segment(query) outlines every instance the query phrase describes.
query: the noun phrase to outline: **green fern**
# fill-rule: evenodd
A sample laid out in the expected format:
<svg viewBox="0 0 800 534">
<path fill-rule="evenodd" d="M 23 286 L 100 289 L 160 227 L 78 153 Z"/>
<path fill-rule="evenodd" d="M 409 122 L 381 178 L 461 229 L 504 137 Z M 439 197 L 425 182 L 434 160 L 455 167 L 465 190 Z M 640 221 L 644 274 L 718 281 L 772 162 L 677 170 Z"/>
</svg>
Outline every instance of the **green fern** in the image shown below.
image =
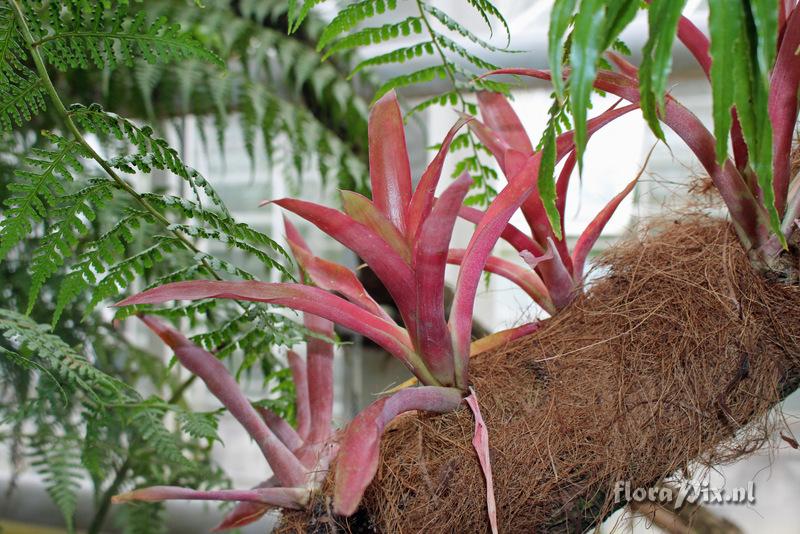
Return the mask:
<svg viewBox="0 0 800 534">
<path fill-rule="evenodd" d="M 51 378 L 57 381 L 61 390 L 77 388 L 83 393 L 95 400 L 100 400 L 102 396 L 118 391 L 123 387 L 119 382 L 98 370 L 82 355 L 77 352 L 59 337 L 51 333 L 51 328 L 37 323 L 29 317 L 10 310 L 0 308 L 0 333 L 18 353 L 24 352 L 29 355 L 30 364 L 42 370 Z"/>
<path fill-rule="evenodd" d="M 364 0 L 347 5 L 341 9 L 334 18 L 325 28 L 318 40 L 317 44 L 317 48 L 320 52 L 338 36 L 343 33 L 350 30 L 357 25 L 376 15 L 382 15 L 388 10 L 394 10 L 398 4 L 396 0 Z M 301 20 L 298 25 L 303 22 Z"/>
<path fill-rule="evenodd" d="M 24 159 L 25 168 L 17 171 L 18 181 L 8 187 L 13 193 L 5 202 L 7 208 L 4 214 L 4 218 L 0 223 L 0 259 L 4 258 L 15 245 L 33 230 L 33 224 L 40 222 L 47 216 L 49 210 L 58 207 L 58 198 L 65 193 L 65 183 L 73 181 L 73 174 L 83 168 L 76 156 L 86 155 L 85 149 L 77 142 L 49 133 L 47 138 L 54 148 L 42 149 L 33 149 L 31 156 Z"/>
<path fill-rule="evenodd" d="M 149 63 L 164 63 L 189 58 L 197 58 L 222 65 L 221 60 L 203 46 L 191 35 L 181 30 L 180 25 L 169 23 L 163 16 L 151 21 L 146 11 L 141 10 L 132 15 L 126 2 L 114 2 L 112 6 L 76 0 L 70 0 L 62 3 L 48 1 L 46 10 L 29 9 L 29 14 L 45 18 L 42 23 L 46 29 L 35 35 L 33 46 L 39 49 L 46 60 L 61 70 L 95 67 L 99 69 L 116 67 L 121 63 L 131 67 L 138 57 Z"/>
<path fill-rule="evenodd" d="M 218 412 L 199 412 L 181 411 L 178 416 L 182 431 L 194 438 L 207 440 L 209 442 L 217 441 L 222 442 L 218 434 Z"/>
<path fill-rule="evenodd" d="M 30 313 L 43 286 L 65 263 L 67 259 L 72 257 L 80 239 L 90 231 L 90 223 L 96 219 L 97 213 L 112 197 L 113 183 L 104 179 L 99 179 L 76 192 L 61 198 L 61 206 L 50 214 L 56 221 L 43 237 L 39 246 L 35 250 L 30 264 L 31 284 L 28 298 L 27 313 Z"/>
<path fill-rule="evenodd" d="M 68 533 L 74 532 L 74 516 L 77 506 L 77 495 L 82 477 L 82 470 L 80 452 L 80 445 L 74 436 L 59 436 L 51 435 L 44 439 L 30 443 L 29 448 L 33 467 L 41 475 L 48 494 L 64 516 Z"/>
</svg>

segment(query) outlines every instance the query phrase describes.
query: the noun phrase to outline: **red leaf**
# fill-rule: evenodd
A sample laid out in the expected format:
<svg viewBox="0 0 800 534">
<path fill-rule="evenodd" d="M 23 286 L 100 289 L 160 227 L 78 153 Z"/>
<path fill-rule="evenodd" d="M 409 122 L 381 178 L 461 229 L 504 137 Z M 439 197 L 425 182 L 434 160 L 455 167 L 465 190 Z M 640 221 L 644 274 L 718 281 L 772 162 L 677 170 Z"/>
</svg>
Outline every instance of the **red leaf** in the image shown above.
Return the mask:
<svg viewBox="0 0 800 534">
<path fill-rule="evenodd" d="M 422 224 L 414 250 L 414 262 L 413 266 L 415 274 L 417 311 L 413 335 L 420 353 L 429 369 L 441 384 L 449 386 L 454 384 L 454 363 L 452 342 L 445 318 L 444 297 L 444 279 L 449 245 L 459 210 L 472 182 L 468 174 L 463 174 L 460 178 L 451 184 L 435 203 L 429 215 Z"/>
<path fill-rule="evenodd" d="M 394 90 L 390 91 L 375 103 L 370 113 L 368 125 L 369 147 L 369 167 L 373 198 L 376 206 L 394 225 L 402 234 L 406 234 L 406 216 L 411 197 L 411 177 L 402 116 Z"/>
<path fill-rule="evenodd" d="M 469 349 L 474 301 L 483 268 L 496 242 L 506 228 L 509 220 L 513 214 L 536 188 L 536 177 L 541 160 L 541 154 L 530 157 L 521 171 L 514 177 L 510 179 L 508 185 L 499 193 L 477 225 L 464 255 L 464 259 L 459 273 L 449 319 L 450 330 L 454 341 L 453 345 L 456 353 L 456 379 L 459 387 L 465 388 L 467 384 L 467 369 L 469 357 Z"/>
<path fill-rule="evenodd" d="M 287 232 L 287 239 L 295 259 L 302 269 L 316 286 L 326 290 L 340 293 L 351 302 L 371 313 L 386 320 L 392 319 L 377 302 L 372 299 L 354 273 L 349 269 L 339 264 L 322 259 L 313 255 L 302 240 L 293 225 L 285 219 L 285 225 Z"/>
<path fill-rule="evenodd" d="M 498 534 L 498 526 L 490 456 L 488 433 L 486 426 L 481 414 L 476 394 L 472 388 L 470 388 L 470 395 L 465 399 L 473 413 L 475 421 L 475 430 L 473 440 L 473 445 L 476 451 L 486 482 L 486 495 L 487 509 L 491 530 L 493 534 Z"/>
<path fill-rule="evenodd" d="M 535 302 L 551 315 L 556 311 L 551 300 L 546 286 L 536 272 L 504 259 L 493 256 L 489 256 L 484 267 L 484 271 L 499 275 L 513 282 L 526 292 Z M 465 253 L 465 249 L 450 249 L 447 260 L 450 264 L 461 265 Z"/>
<path fill-rule="evenodd" d="M 334 511 L 340 515 L 349 516 L 355 512 L 366 488 L 375 476 L 378 467 L 380 440 L 386 425 L 399 414 L 414 410 L 421 410 L 440 413 L 456 410 L 462 401 L 461 392 L 453 388 L 424 386 L 403 389 L 392 395 L 375 401 L 356 416 L 343 433 L 339 454 L 336 461 L 334 480 Z"/>
<path fill-rule="evenodd" d="M 175 300 L 195 300 L 207 298 L 224 298 L 277 304 L 323 317 L 370 338 L 389 352 L 404 361 L 422 381 L 436 383 L 413 350 L 406 331 L 398 326 L 366 312 L 352 303 L 318 288 L 288 283 L 269 283 L 254 281 L 217 281 L 199 280 L 172 283 L 148 290 L 119 302 L 117 306 L 137 304 L 155 304 Z"/>
<path fill-rule="evenodd" d="M 529 250 L 536 254 L 540 254 L 544 253 L 544 249 L 532 239 L 517 228 L 511 224 L 507 224 L 501 234 L 501 238 L 507 242 L 518 251 Z M 459 213 L 460 217 L 473 223 L 478 224 L 486 213 L 476 208 L 465 206 L 461 206 Z"/>
<path fill-rule="evenodd" d="M 258 520 L 274 507 L 263 503 L 249 502 L 239 502 L 233 509 L 212 532 L 218 532 L 244 526 L 253 523 Z M 257 485 L 254 489 L 273 487 L 277 486 L 277 481 L 273 476 L 271 478 Z"/>
<path fill-rule="evenodd" d="M 309 202 L 291 199 L 282 199 L 273 202 L 307 220 L 351 250 L 363 259 L 380 279 L 389 292 L 401 313 L 406 324 L 413 324 L 413 311 L 415 307 L 413 302 L 414 288 L 411 268 L 382 237 L 366 226 L 339 211 Z"/>
<path fill-rule="evenodd" d="M 344 211 L 356 221 L 368 227 L 378 235 L 400 255 L 406 263 L 411 263 L 411 252 L 405 238 L 394 225 L 370 200 L 356 192 L 344 190 L 340 192 L 342 199 Z"/>
<path fill-rule="evenodd" d="M 302 486 L 305 482 L 305 468 L 286 446 L 269 429 L 240 389 L 238 384 L 224 365 L 215 356 L 192 343 L 176 330 L 150 316 L 140 316 L 141 320 L 168 345 L 172 348 L 177 358 L 186 369 L 201 378 L 211 393 L 219 399 L 222 403 L 244 428 L 260 448 L 264 456 L 283 485 L 290 486 Z M 157 288 L 150 291 L 157 291 L 162 288 Z"/>
<path fill-rule="evenodd" d="M 647 157 L 641 169 L 633 180 L 605 206 L 589 224 L 579 238 L 573 250 L 572 262 L 573 264 L 573 276 L 576 283 L 581 283 L 583 279 L 586 258 L 599 237 L 602 231 L 622 201 L 632 190 L 644 171 L 645 168 L 656 145 L 654 145 Z"/>
<path fill-rule="evenodd" d="M 787 208 L 787 198 L 791 176 L 791 152 L 795 125 L 797 120 L 798 98 L 798 87 L 800 87 L 800 58 L 797 54 L 797 50 L 800 45 L 800 10 L 795 9 L 788 18 L 780 47 L 772 74 L 768 108 L 773 130 L 773 185 L 776 209 L 782 216 Z"/>
<path fill-rule="evenodd" d="M 617 195 L 611 200 L 591 222 L 580 236 L 573 250 L 573 275 L 576 282 L 582 282 L 586 258 L 600 235 L 603 229 L 621 202 L 633 188 L 638 180 L 639 176 L 637 176 Z"/>
<path fill-rule="evenodd" d="M 434 203 L 434 196 L 441 174 L 445 158 L 453 139 L 462 126 L 472 119 L 467 117 L 461 117 L 451 128 L 441 144 L 441 148 L 425 170 L 413 194 L 408 213 L 408 226 L 407 237 L 409 241 L 413 242 L 423 221 L 427 218 Z"/>
<path fill-rule="evenodd" d="M 638 78 L 638 68 L 618 53 L 611 51 L 607 51 L 606 56 L 613 65 L 616 66 L 620 73 L 625 75 L 632 79 L 637 80 Z"/>
<path fill-rule="evenodd" d="M 152 486 L 117 495 L 112 498 L 112 502 L 116 503 L 135 502 L 158 502 L 168 500 L 194 500 L 239 501 L 261 503 L 277 507 L 293 509 L 301 509 L 308 498 L 308 490 L 304 488 L 260 488 L 248 490 L 214 490 L 204 491 L 174 486 Z"/>
<path fill-rule="evenodd" d="M 560 173 L 556 183 L 556 203 L 558 211 L 560 215 L 560 223 L 562 230 L 562 235 L 566 238 L 565 218 L 566 199 L 571 176 L 577 161 L 576 153 L 574 150 L 569 153 Z M 566 239 L 561 240 L 566 242 Z"/>
<path fill-rule="evenodd" d="M 477 96 L 482 118 L 486 123 L 508 146 L 528 155 L 533 153 L 533 147 L 527 134 L 519 118 L 503 94 L 494 92 L 480 91 Z"/>
</svg>

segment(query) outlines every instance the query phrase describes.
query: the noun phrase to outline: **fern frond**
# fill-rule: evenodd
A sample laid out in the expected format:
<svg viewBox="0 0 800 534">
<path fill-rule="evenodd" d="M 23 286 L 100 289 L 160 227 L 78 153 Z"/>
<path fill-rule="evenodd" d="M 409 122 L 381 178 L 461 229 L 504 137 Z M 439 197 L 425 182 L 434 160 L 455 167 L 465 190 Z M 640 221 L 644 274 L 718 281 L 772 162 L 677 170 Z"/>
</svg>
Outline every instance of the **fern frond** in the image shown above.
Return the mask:
<svg viewBox="0 0 800 534">
<path fill-rule="evenodd" d="M 135 430 L 138 437 L 143 445 L 142 449 L 145 449 L 156 452 L 158 463 L 172 464 L 180 468 L 192 468 L 189 460 L 184 456 L 178 436 L 171 432 L 164 426 L 163 421 L 165 410 L 163 401 L 155 397 L 151 397 L 131 407 L 130 423 Z"/>
<path fill-rule="evenodd" d="M 29 317 L 7 309 L 0 308 L 0 333 L 17 352 L 24 351 L 31 354 L 32 364 L 46 371 L 49 376 L 58 381 L 59 385 L 65 389 L 79 389 L 87 395 L 97 400 L 102 396 L 121 389 L 121 385 L 116 380 L 101 372 L 84 357 L 53 333 L 49 326 L 39 324 Z"/>
<path fill-rule="evenodd" d="M 40 244 L 34 251 L 29 270 L 31 278 L 31 284 L 28 298 L 27 313 L 31 312 L 42 286 L 73 254 L 80 238 L 88 233 L 90 229 L 89 223 L 95 220 L 97 213 L 111 198 L 114 185 L 110 180 L 98 179 L 86 187 L 70 195 L 62 197 L 59 208 L 51 212 L 50 218 L 56 220 L 42 239 Z"/>
<path fill-rule="evenodd" d="M 48 138 L 53 145 L 52 149 L 33 148 L 32 154 L 24 159 L 25 168 L 18 170 L 16 174 L 17 181 L 9 185 L 10 195 L 5 202 L 7 208 L 4 213 L 4 218 L 0 223 L 0 259 L 4 258 L 15 245 L 32 231 L 33 225 L 47 217 L 50 209 L 57 207 L 58 199 L 65 193 L 64 184 L 73 181 L 73 173 L 83 169 L 76 156 L 86 155 L 83 147 L 76 142 L 49 133 Z"/>
<path fill-rule="evenodd" d="M 423 25 L 420 17 L 411 16 L 399 22 L 388 23 L 378 27 L 371 27 L 360 30 L 334 42 L 323 55 L 322 59 L 324 60 L 330 57 L 331 55 L 356 48 L 384 42 L 403 36 L 422 33 Z"/>
<path fill-rule="evenodd" d="M 195 39 L 192 35 L 181 30 L 180 25 L 169 23 L 164 16 L 150 21 L 146 10 L 140 10 L 132 17 L 127 2 L 116 2 L 113 8 L 99 4 L 77 0 L 68 0 L 65 10 L 59 2 L 50 2 L 48 26 L 32 45 L 42 53 L 46 60 L 60 70 L 98 68 L 114 68 L 121 63 L 131 67 L 138 57 L 152 64 L 166 63 L 189 58 L 195 58 L 222 65 L 221 60 Z"/>
<path fill-rule="evenodd" d="M 75 104 L 70 107 L 69 112 L 74 121 L 87 131 L 102 136 L 109 136 L 121 141 L 127 141 L 136 149 L 137 153 L 109 158 L 109 165 L 124 172 L 134 174 L 137 170 L 147 173 L 155 169 L 166 170 L 185 180 L 193 190 L 202 190 L 215 206 L 227 212 L 224 203 L 209 182 L 197 171 L 184 163 L 176 150 L 165 140 L 154 135 L 152 128 L 139 126 L 117 114 L 105 111 L 97 104 L 86 106 Z"/>
<path fill-rule="evenodd" d="M 178 415 L 178 419 L 182 431 L 194 438 L 207 440 L 211 443 L 217 441 L 223 443 L 218 434 L 218 412 L 194 412 L 181 410 Z"/>
<path fill-rule="evenodd" d="M 483 48 L 495 52 L 508 52 L 508 50 L 494 46 L 479 37 L 469 30 L 456 20 L 445 12 L 432 5 L 423 2 L 422 6 L 424 10 L 435 18 L 443 25 L 450 30 L 457 33 Z"/>
<path fill-rule="evenodd" d="M 355 74 L 366 68 L 381 65 L 393 63 L 402 63 L 426 55 L 433 55 L 434 50 L 432 41 L 427 41 L 406 47 L 402 47 L 381 55 L 366 59 L 362 61 L 353 68 L 348 78 L 352 78 Z"/>
<path fill-rule="evenodd" d="M 123 534 L 163 534 L 167 533 L 165 521 L 165 512 L 163 503 L 139 503 L 135 504 L 129 504 L 122 506 L 120 522 Z"/>
<path fill-rule="evenodd" d="M 341 34 L 351 29 L 360 23 L 376 15 L 382 14 L 387 10 L 394 10 L 397 5 L 397 0 L 363 0 L 346 6 L 337 13 L 337 14 L 325 28 L 318 40 L 317 45 L 317 50 L 321 51 L 337 37 Z"/>
<path fill-rule="evenodd" d="M 448 68 L 444 65 L 436 65 L 428 67 L 406 74 L 395 77 L 385 82 L 378 90 L 375 95 L 373 100 L 375 101 L 391 90 L 411 85 L 431 82 L 437 79 L 447 79 L 448 75 Z"/>
<path fill-rule="evenodd" d="M 34 72 L 26 68 L 12 72 L 6 69 L 0 69 L 6 72 L 5 78 L 0 85 L 0 131 L 11 131 L 14 125 L 21 126 L 29 121 L 36 115 L 46 108 L 44 87 L 42 81 Z"/>
<path fill-rule="evenodd" d="M 499 21 L 504 28 L 507 38 L 507 44 L 510 44 L 510 30 L 506 20 L 500 11 L 488 0 L 467 0 L 470 5 L 479 13 L 492 34 L 493 30 L 490 18 L 494 18 Z"/>
<path fill-rule="evenodd" d="M 77 505 L 77 494 L 82 476 L 81 458 L 79 454 L 80 448 L 78 441 L 74 437 L 68 436 L 51 436 L 46 439 L 33 441 L 29 446 L 30 454 L 33 460 L 31 464 L 42 477 L 47 491 L 51 498 L 63 515 L 68 533 L 74 532 L 74 516 Z"/>
<path fill-rule="evenodd" d="M 472 53 L 451 39 L 441 34 L 436 33 L 435 38 L 439 45 L 443 48 L 453 52 L 479 69 L 488 71 L 498 69 L 498 66 L 483 59 Z"/>
</svg>

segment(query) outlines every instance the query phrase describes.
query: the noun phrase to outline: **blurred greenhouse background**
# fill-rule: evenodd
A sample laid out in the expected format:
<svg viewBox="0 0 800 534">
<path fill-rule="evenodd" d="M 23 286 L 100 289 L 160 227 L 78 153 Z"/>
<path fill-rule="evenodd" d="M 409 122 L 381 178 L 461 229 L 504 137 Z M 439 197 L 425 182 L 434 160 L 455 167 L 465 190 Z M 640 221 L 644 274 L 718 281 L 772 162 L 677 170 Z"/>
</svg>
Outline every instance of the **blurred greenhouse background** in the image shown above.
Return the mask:
<svg viewBox="0 0 800 534">
<path fill-rule="evenodd" d="M 337 204 L 336 183 L 323 183 L 319 175 L 307 172 L 298 179 L 288 179 L 280 161 L 270 167 L 264 154 L 256 152 L 255 162 L 248 156 L 242 132 L 232 116 L 221 153 L 198 132 L 206 127 L 205 137 L 215 137 L 212 126 L 187 116 L 183 138 L 174 135 L 172 141 L 183 149 L 183 157 L 207 176 L 236 216 L 283 243 L 282 212 L 275 206 L 258 207 L 259 202 L 297 192 L 301 198 Z M 734 521 L 745 533 L 797 533 L 800 523 L 800 508 L 790 505 L 800 499 L 800 455 L 775 437 L 779 451 L 765 452 L 733 465 L 722 467 L 709 475 L 714 485 L 730 487 L 746 486 L 749 480 L 756 481 L 756 504 L 715 506 L 713 511 Z M 573 239 L 601 207 L 638 173 L 655 141 L 638 111 L 625 116 L 591 138 L 586 157 L 585 173 L 570 191 L 566 232 Z M 639 185 L 614 216 L 597 251 L 625 235 L 639 221 L 666 215 L 678 217 L 691 179 L 699 174 L 699 166 L 679 139 L 667 130 L 668 146 L 656 145 Z M 359 337 L 350 335 L 336 353 L 336 421 L 345 422 L 379 392 L 408 378 L 400 363 Z M 3 534 L 52 531 L 25 527 L 21 524 L 58 527 L 61 516 L 47 496 L 37 476 L 29 472 L 21 475 L 10 488 L 10 452 L 3 449 L 0 453 L 0 523 Z M 523 53 L 492 55 L 492 61 L 503 66 L 546 67 L 546 30 L 550 4 L 547 0 L 526 3 L 504 0 L 496 4 L 509 17 L 512 39 L 510 47 Z M 495 275 L 482 288 L 475 312 L 480 325 L 489 330 L 511 327 L 543 314 L 520 289 Z M 230 416 L 223 417 L 219 428 L 225 444 L 214 445 L 214 455 L 237 487 L 249 487 L 261 481 L 267 468 L 263 457 Z M 457 117 L 453 110 L 433 106 L 409 119 L 406 130 L 414 176 L 418 178 L 433 153 L 431 146 L 439 142 Z M 680 45 L 676 45 L 671 92 L 705 122 L 710 123 L 710 102 L 706 79 Z M 543 83 L 513 87 L 514 105 L 533 140 L 540 136 L 548 113 L 550 89 Z M 216 504 L 169 503 L 170 533 L 207 532 L 219 517 Z M 317 254 L 353 266 L 357 260 L 313 228 L 294 219 Z M 139 325 L 129 321 L 123 326 L 128 336 L 169 358 L 167 351 Z M 605 524 L 605 531 L 646 532 L 647 520 L 624 520 L 617 514 Z M 404 110 L 442 89 L 435 83 L 399 94 Z M 199 385 L 190 388 L 188 402 L 200 410 L 216 408 L 216 401 Z M 782 405 L 791 427 L 800 434 L 800 396 L 796 393 Z M 642 46 L 646 30 L 643 21 L 622 35 L 633 51 Z M 707 17 L 705 2 L 692 0 L 684 13 L 701 26 Z M 166 175 L 155 173 L 140 178 L 181 193 L 181 183 Z M 478 18 L 466 22 L 472 31 L 501 45 L 502 36 L 490 36 Z M 88 485 L 80 500 L 78 517 L 85 522 L 90 513 L 90 491 Z M 253 372 L 245 391 L 256 394 L 262 389 L 262 376 Z M 597 112 L 615 103 L 615 98 L 595 96 L 594 108 Z M 469 226 L 457 230 L 456 247 L 467 244 Z M 270 521 L 266 520 L 241 530 L 246 533 L 264 532 Z M 402 64 L 379 70 L 380 76 L 391 76 Z M 499 252 L 506 259 L 518 260 L 510 247 Z M 444 175 L 452 173 L 455 158 L 450 156 Z M 442 0 L 443 6 L 453 8 L 459 0 Z M 320 13 L 331 15 L 333 8 L 325 4 Z M 221 247 L 211 243 L 201 243 L 201 247 Z M 454 283 L 456 269 L 447 274 Z"/>
</svg>

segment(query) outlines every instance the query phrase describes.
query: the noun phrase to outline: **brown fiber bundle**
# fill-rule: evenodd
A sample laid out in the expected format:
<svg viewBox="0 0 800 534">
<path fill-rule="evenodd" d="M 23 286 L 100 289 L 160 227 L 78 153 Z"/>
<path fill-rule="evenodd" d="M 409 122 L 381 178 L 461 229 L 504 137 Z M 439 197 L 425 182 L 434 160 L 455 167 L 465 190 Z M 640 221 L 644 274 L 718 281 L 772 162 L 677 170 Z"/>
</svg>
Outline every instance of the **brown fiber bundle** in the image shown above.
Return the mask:
<svg viewBox="0 0 800 534">
<path fill-rule="evenodd" d="M 762 445 L 771 430 L 770 407 L 797 387 L 800 367 L 800 289 L 794 285 L 769 281 L 752 268 L 728 224 L 697 215 L 655 226 L 640 239 L 631 239 L 607 252 L 598 263 L 604 272 L 583 296 L 536 333 L 501 350 L 477 356 L 472 365 L 472 380 L 488 427 L 500 532 L 580 532 L 613 509 L 613 488 L 617 480 L 629 480 L 633 486 L 649 486 L 696 461 L 717 464 L 737 459 Z M 455 413 L 438 416 L 415 414 L 397 420 L 384 435 L 381 467 L 364 500 L 362 513 L 344 523 L 328 516 L 322 495 L 314 514 L 294 513 L 284 516 L 284 531 L 327 532 L 337 525 L 346 531 L 488 533 L 484 482 L 471 442 L 475 421 L 465 407 Z"/>
</svg>

